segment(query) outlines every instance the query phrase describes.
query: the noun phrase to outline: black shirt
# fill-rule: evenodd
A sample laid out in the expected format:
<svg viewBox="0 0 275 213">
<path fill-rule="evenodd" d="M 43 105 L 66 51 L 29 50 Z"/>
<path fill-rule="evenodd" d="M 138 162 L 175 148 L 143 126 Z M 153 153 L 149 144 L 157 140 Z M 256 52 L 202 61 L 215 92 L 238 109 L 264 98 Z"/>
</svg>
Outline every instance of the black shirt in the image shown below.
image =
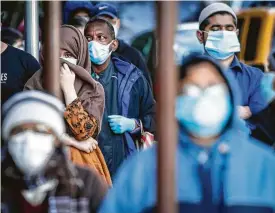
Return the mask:
<svg viewBox="0 0 275 213">
<path fill-rule="evenodd" d="M 1 55 L 1 106 L 8 99 L 13 95 L 23 90 L 25 84 L 28 80 L 36 71 L 40 69 L 40 66 L 37 60 L 33 56 L 28 53 L 8 45 L 6 49 Z"/>
<path fill-rule="evenodd" d="M 127 44 L 122 40 L 117 40 L 119 41 L 119 45 L 117 51 L 116 49 L 116 53 L 120 56 L 121 56 L 129 62 L 133 64 L 139 69 L 140 69 L 152 88 L 152 82 L 149 71 L 141 53 L 136 49 L 132 47 Z"/>
</svg>

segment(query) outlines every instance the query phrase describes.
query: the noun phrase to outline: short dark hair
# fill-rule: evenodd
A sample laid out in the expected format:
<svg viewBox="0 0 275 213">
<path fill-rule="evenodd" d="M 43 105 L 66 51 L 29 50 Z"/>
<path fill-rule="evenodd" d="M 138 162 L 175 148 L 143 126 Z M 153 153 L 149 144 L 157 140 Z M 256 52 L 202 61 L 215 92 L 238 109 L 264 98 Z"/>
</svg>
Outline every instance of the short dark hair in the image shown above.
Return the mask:
<svg viewBox="0 0 275 213">
<path fill-rule="evenodd" d="M 72 18 L 71 18 L 68 23 L 70 25 L 77 27 L 85 27 L 89 19 L 87 21 L 85 17 L 80 16 L 76 16 Z"/>
<path fill-rule="evenodd" d="M 22 33 L 17 30 L 13 28 L 7 27 L 2 27 L 1 32 L 1 41 L 3 41 L 5 43 L 12 45 L 19 39 L 22 39 L 23 41 L 23 37 Z"/>
<path fill-rule="evenodd" d="M 237 27 L 237 20 L 228 12 L 220 11 L 222 12 L 217 12 L 212 14 L 208 17 L 200 24 L 199 28 L 200 30 L 204 30 L 206 27 L 207 26 L 208 26 L 210 22 L 209 23 L 209 18 L 210 18 L 218 14 L 221 15 L 228 15 L 232 16 L 233 20 L 235 26 Z"/>
<path fill-rule="evenodd" d="M 93 18 L 86 24 L 85 31 L 86 29 L 87 28 L 89 24 L 96 23 L 96 22 L 99 23 L 103 23 L 107 25 L 109 30 L 110 36 L 111 34 L 112 39 L 115 39 L 115 35 L 114 28 L 110 22 L 103 18 L 99 17 L 95 17 Z"/>
</svg>

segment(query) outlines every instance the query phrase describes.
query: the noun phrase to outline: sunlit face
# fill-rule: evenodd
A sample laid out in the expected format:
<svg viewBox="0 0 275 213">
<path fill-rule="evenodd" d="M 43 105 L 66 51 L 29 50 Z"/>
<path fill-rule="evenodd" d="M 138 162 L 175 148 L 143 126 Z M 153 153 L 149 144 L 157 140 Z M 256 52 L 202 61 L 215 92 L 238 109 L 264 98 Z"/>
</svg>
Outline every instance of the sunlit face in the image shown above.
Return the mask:
<svg viewBox="0 0 275 213">
<path fill-rule="evenodd" d="M 107 24 L 105 23 L 98 22 L 94 22 L 89 24 L 88 25 L 84 32 L 84 34 L 88 42 L 93 41 L 95 41 L 101 44 L 106 45 L 107 45 L 111 43 L 110 47 L 110 51 L 114 51 L 117 49 L 118 45 L 118 44 L 117 40 L 112 38 L 110 31 Z"/>
<path fill-rule="evenodd" d="M 234 23 L 234 20 L 232 16 L 228 14 L 220 15 L 222 14 L 217 14 L 213 16 L 209 18 L 208 17 L 209 24 L 207 25 L 203 31 L 209 32 L 210 31 L 236 31 L 237 35 L 238 33 L 237 28 Z M 208 35 L 208 33 L 204 33 L 200 31 L 198 31 L 197 36 L 199 40 L 201 43 L 205 43 L 207 39 Z"/>
<path fill-rule="evenodd" d="M 179 82 L 178 89 L 178 95 L 184 95 L 186 85 L 193 85 L 199 88 L 204 89 L 221 83 L 225 83 L 224 79 L 215 67 L 211 64 L 207 62 L 203 62 L 196 65 L 193 65 L 188 68 L 187 69 L 187 73 L 186 77 Z"/>
<path fill-rule="evenodd" d="M 108 27 L 106 23 L 96 22 L 92 23 L 90 23 L 86 28 L 84 34 L 89 43 L 91 41 L 96 41 L 102 44 L 106 45 L 110 43 L 113 40 L 110 34 Z"/>
<path fill-rule="evenodd" d="M 67 58 L 74 58 L 74 56 L 68 51 L 64 49 L 60 49 L 60 57 Z"/>
</svg>

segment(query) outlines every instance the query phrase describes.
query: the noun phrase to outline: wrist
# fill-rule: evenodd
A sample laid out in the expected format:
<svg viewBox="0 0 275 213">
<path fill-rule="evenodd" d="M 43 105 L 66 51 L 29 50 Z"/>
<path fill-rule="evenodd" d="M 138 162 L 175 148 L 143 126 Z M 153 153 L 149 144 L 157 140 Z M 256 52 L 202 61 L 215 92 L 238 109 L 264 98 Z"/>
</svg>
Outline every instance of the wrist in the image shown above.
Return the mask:
<svg viewBox="0 0 275 213">
<path fill-rule="evenodd" d="M 136 123 L 135 119 L 130 119 L 129 132 L 133 131 L 136 127 Z"/>
</svg>

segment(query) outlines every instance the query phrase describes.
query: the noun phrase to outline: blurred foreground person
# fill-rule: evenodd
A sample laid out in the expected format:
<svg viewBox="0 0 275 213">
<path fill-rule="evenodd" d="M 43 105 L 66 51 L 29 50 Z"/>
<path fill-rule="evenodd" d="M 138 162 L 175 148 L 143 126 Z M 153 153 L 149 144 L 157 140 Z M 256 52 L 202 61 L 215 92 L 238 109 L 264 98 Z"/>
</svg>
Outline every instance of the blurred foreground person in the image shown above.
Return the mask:
<svg viewBox="0 0 275 213">
<path fill-rule="evenodd" d="M 61 94 L 63 94 L 63 103 L 67 106 L 64 115 L 67 125 L 67 131 L 68 135 L 64 135 L 63 138 L 66 143 L 71 146 L 71 158 L 74 163 L 91 167 L 97 170 L 106 181 L 109 184 L 111 184 L 111 180 L 109 172 L 103 156 L 99 148 L 95 139 L 98 135 L 101 129 L 101 125 L 104 108 L 104 90 L 101 84 L 95 81 L 91 76 L 91 63 L 89 58 L 88 43 L 83 34 L 73 26 L 67 25 L 63 25 L 60 30 L 60 62 L 61 60 L 60 76 Z M 43 81 L 42 70 L 40 70 L 25 84 L 25 89 L 39 90 L 43 91 Z M 43 48 L 41 58 L 42 66 L 44 65 L 43 54 Z"/>
<path fill-rule="evenodd" d="M 237 110 L 238 102 L 237 93 L 237 85 L 222 70 L 214 61 L 206 56 L 191 56 L 184 61 L 180 71 L 178 85 L 178 94 L 176 100 L 176 117 L 179 128 L 178 147 L 175 155 L 176 163 L 176 194 L 180 212 L 197 213 L 253 213 L 272 213 L 275 209 L 275 153 L 263 144 L 238 131 L 240 125 Z M 109 192 L 99 212 L 104 213 L 125 213 L 156 212 L 157 198 L 157 165 L 157 150 L 156 146 L 151 149 L 140 153 L 125 162 L 114 181 L 114 186 Z"/>
<path fill-rule="evenodd" d="M 267 105 L 261 95 L 260 86 L 260 82 L 263 75 L 262 71 L 259 69 L 240 62 L 235 54 L 241 51 L 240 44 L 238 39 L 239 31 L 237 28 L 237 17 L 233 10 L 227 5 L 223 3 L 213 3 L 202 10 L 199 19 L 199 29 L 197 32 L 198 39 L 204 46 L 206 54 L 218 61 L 225 67 L 229 67 L 228 72 L 232 73 L 240 86 L 241 98 L 240 106 L 238 107 L 239 111 L 239 116 L 246 121 L 251 130 L 255 130 L 256 126 L 250 123 L 248 119 L 253 115 L 264 109 Z"/>
<path fill-rule="evenodd" d="M 1 41 L 3 41 L 5 43 L 22 50 L 24 51 L 23 34 L 19 31 L 13 28 L 9 27 L 6 28 L 2 27 L 1 30 Z"/>
<path fill-rule="evenodd" d="M 95 18 L 89 21 L 85 29 L 85 36 L 89 43 L 89 49 L 90 59 L 92 63 L 92 76 L 103 85 L 105 93 L 105 106 L 102 124 L 102 131 L 100 132 L 98 140 L 112 177 L 124 159 L 129 155 L 136 151 L 135 142 L 133 142 L 141 137 L 141 121 L 145 130 L 154 134 L 155 128 L 155 122 L 154 118 L 155 112 L 155 103 L 151 89 L 148 83 L 140 70 L 132 64 L 117 57 L 112 55 L 112 52 L 116 50 L 118 44 L 115 35 L 113 26 L 107 20 L 100 18 Z"/>
<path fill-rule="evenodd" d="M 18 94 L 9 99 L 3 107 L 4 120 L 2 124 L 2 136 L 5 141 L 6 146 L 2 154 L 1 173 L 2 184 L 1 189 L 1 212 L 6 213 L 25 213 L 68 212 L 72 213 L 81 212 L 96 212 L 107 190 L 107 186 L 95 172 L 74 165 L 68 161 L 63 144 L 60 139 L 65 130 L 63 118 L 64 105 L 59 100 L 52 96 L 36 91 L 27 91 Z"/>
<path fill-rule="evenodd" d="M 149 70 L 148 69 L 144 59 L 141 53 L 136 49 L 132 47 L 120 39 L 117 39 L 118 43 L 118 46 L 115 52 L 116 53 L 120 56 L 121 56 L 123 60 L 127 60 L 131 63 L 133 64 L 143 72 L 143 74 L 149 83 L 152 89 L 152 82 Z M 104 18 L 105 19 L 109 21 L 112 25 L 114 29 L 116 39 L 118 35 L 120 27 L 120 20 L 118 14 L 117 8 L 111 4 L 105 3 L 98 3 L 95 7 L 95 16 Z"/>
</svg>

